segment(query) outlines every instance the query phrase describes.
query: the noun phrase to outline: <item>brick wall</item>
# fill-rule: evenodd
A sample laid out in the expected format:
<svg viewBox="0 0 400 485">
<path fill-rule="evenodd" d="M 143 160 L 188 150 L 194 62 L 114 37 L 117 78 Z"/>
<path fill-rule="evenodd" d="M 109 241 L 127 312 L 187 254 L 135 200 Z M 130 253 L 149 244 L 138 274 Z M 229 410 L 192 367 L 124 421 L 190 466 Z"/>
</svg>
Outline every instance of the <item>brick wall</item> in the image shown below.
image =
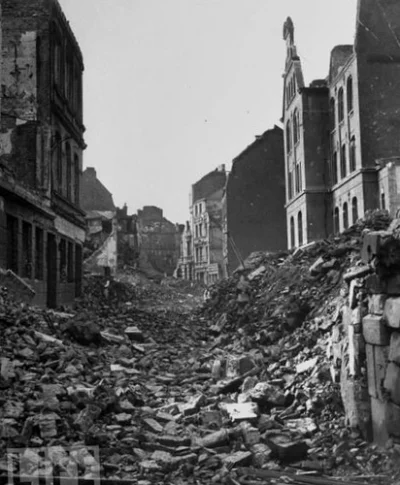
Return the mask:
<svg viewBox="0 0 400 485">
<path fill-rule="evenodd" d="M 285 176 L 284 165 L 283 132 L 280 128 L 275 127 L 262 135 L 233 161 L 232 169 L 227 181 L 226 194 L 226 217 L 227 229 L 241 256 L 244 260 L 253 251 L 274 251 L 286 249 L 285 196 Z M 226 241 L 227 246 L 226 251 L 228 259 L 228 265 L 230 273 L 238 267 L 240 262 L 234 252 L 230 243 Z"/>
</svg>

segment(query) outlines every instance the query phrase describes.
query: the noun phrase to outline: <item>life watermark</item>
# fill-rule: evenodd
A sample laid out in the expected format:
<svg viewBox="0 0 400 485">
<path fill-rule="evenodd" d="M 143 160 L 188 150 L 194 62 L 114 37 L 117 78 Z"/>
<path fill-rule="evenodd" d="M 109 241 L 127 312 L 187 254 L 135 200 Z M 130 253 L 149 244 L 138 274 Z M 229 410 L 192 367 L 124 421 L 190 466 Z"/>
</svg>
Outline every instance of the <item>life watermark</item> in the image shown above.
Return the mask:
<svg viewBox="0 0 400 485">
<path fill-rule="evenodd" d="M 32 485 L 78 485 L 80 479 L 89 479 L 93 485 L 100 485 L 100 459 L 99 448 L 96 446 L 77 446 L 73 447 L 53 446 L 48 447 L 32 448 L 12 448 L 7 450 L 7 465 L 8 485 L 18 485 L 22 483 L 28 483 Z"/>
</svg>

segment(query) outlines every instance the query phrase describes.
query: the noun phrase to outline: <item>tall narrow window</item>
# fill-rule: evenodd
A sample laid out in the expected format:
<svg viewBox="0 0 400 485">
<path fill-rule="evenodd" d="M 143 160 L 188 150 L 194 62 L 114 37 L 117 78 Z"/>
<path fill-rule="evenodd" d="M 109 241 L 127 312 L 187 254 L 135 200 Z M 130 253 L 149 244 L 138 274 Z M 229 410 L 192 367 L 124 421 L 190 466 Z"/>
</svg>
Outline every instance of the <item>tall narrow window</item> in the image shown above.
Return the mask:
<svg viewBox="0 0 400 485">
<path fill-rule="evenodd" d="M 53 179 L 54 183 L 54 190 L 60 192 L 62 185 L 62 149 L 61 136 L 59 132 L 56 132 L 54 139 L 53 152 L 54 157 L 53 162 L 53 167 L 54 175 Z"/>
<path fill-rule="evenodd" d="M 356 170 L 356 146 L 355 139 L 354 135 L 351 139 L 350 144 L 350 172 L 352 172 Z"/>
<path fill-rule="evenodd" d="M 335 129 L 336 125 L 336 105 L 335 100 L 336 99 L 332 98 L 330 100 L 329 112 L 330 116 L 330 128 L 332 132 Z"/>
<path fill-rule="evenodd" d="M 302 214 L 301 210 L 298 214 L 298 236 L 299 246 L 302 246 L 303 244 L 303 223 Z"/>
<path fill-rule="evenodd" d="M 288 200 L 290 200 L 293 196 L 293 191 L 292 174 L 290 170 L 288 173 Z"/>
<path fill-rule="evenodd" d="M 347 169 L 346 150 L 346 146 L 344 143 L 341 148 L 341 178 L 342 178 L 346 177 L 347 173 Z"/>
<path fill-rule="evenodd" d="M 357 222 L 358 218 L 358 204 L 357 197 L 353 197 L 352 202 L 352 221 L 354 225 Z"/>
<path fill-rule="evenodd" d="M 351 76 L 349 76 L 349 78 L 347 80 L 347 110 L 349 114 L 353 109 L 353 81 Z"/>
<path fill-rule="evenodd" d="M 67 278 L 68 282 L 73 282 L 74 280 L 74 251 L 73 244 L 72 242 L 68 242 L 67 257 L 68 257 L 67 272 Z"/>
<path fill-rule="evenodd" d="M 295 186 L 296 194 L 299 193 L 299 168 L 298 164 L 296 164 L 295 169 Z"/>
<path fill-rule="evenodd" d="M 289 153 L 291 150 L 291 131 L 290 120 L 288 120 L 286 126 L 286 142 L 287 152 Z"/>
<path fill-rule="evenodd" d="M 43 231 L 40 227 L 36 227 L 35 234 L 35 279 L 40 280 L 44 279 L 43 278 L 44 253 L 43 243 L 44 241 Z"/>
<path fill-rule="evenodd" d="M 19 269 L 19 265 L 18 242 L 18 219 L 12 216 L 7 215 L 7 268 L 18 274 Z"/>
<path fill-rule="evenodd" d="M 346 201 L 343 205 L 343 228 L 346 229 L 347 229 L 349 225 L 348 220 L 348 205 Z"/>
<path fill-rule="evenodd" d="M 22 227 L 22 276 L 26 278 L 32 278 L 32 225 L 24 221 L 23 220 Z"/>
<path fill-rule="evenodd" d="M 69 143 L 67 141 L 66 146 L 66 167 L 67 181 L 66 179 L 67 196 L 68 200 L 72 200 L 72 173 L 73 167 L 71 153 L 71 148 Z"/>
<path fill-rule="evenodd" d="M 80 194 L 80 164 L 78 155 L 75 154 L 74 159 L 74 169 L 75 173 L 74 182 L 75 202 L 76 205 L 79 205 L 80 199 L 79 200 Z"/>
<path fill-rule="evenodd" d="M 344 95 L 343 88 L 340 88 L 338 94 L 338 121 L 339 123 L 343 121 L 344 117 Z"/>
<path fill-rule="evenodd" d="M 294 112 L 293 121 L 293 139 L 295 145 L 299 140 L 299 116 L 297 108 Z"/>
<path fill-rule="evenodd" d="M 337 157 L 337 153 L 336 150 L 333 154 L 332 169 L 332 184 L 334 185 L 338 183 L 338 168 Z"/>
<path fill-rule="evenodd" d="M 337 206 L 334 211 L 334 230 L 335 234 L 338 234 L 340 231 L 340 226 L 339 213 L 339 209 Z"/>
<path fill-rule="evenodd" d="M 291 248 L 294 248 L 296 246 L 295 235 L 295 226 L 294 219 L 295 218 L 291 217 L 290 222 L 290 242 Z"/>
<path fill-rule="evenodd" d="M 382 210 L 386 210 L 386 207 L 385 194 L 383 191 L 381 194 L 381 208 Z"/>
<path fill-rule="evenodd" d="M 65 239 L 61 239 L 59 245 L 59 249 L 60 277 L 60 281 L 62 282 L 66 282 L 67 280 L 67 250 L 66 241 Z"/>
<path fill-rule="evenodd" d="M 303 187 L 302 174 L 302 167 L 301 162 L 298 163 L 299 177 L 299 191 L 302 191 Z"/>
</svg>

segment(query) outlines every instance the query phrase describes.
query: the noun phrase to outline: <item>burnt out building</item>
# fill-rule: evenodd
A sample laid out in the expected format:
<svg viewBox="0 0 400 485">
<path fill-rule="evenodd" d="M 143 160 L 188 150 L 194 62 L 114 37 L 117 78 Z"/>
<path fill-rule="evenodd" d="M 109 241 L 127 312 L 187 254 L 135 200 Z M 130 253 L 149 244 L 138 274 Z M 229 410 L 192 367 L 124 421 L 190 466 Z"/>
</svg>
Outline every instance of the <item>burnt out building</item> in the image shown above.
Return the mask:
<svg viewBox="0 0 400 485">
<path fill-rule="evenodd" d="M 254 251 L 276 251 L 286 249 L 285 180 L 283 137 L 283 130 L 276 126 L 261 135 L 233 160 L 232 167 L 227 179 L 226 188 L 223 200 L 223 227 L 224 275 L 230 275 Z"/>
<path fill-rule="evenodd" d="M 81 292 L 82 270 L 82 246 L 85 236 L 84 212 L 80 209 L 80 184 L 82 165 L 82 153 L 85 147 L 82 105 L 82 76 L 84 67 L 81 50 L 68 22 L 56 0 L 2 0 L 1 42 L 2 46 L 1 82 L 0 183 L 0 267 L 11 270 L 24 279 L 36 292 L 34 303 L 55 307 L 72 302 Z"/>
</svg>

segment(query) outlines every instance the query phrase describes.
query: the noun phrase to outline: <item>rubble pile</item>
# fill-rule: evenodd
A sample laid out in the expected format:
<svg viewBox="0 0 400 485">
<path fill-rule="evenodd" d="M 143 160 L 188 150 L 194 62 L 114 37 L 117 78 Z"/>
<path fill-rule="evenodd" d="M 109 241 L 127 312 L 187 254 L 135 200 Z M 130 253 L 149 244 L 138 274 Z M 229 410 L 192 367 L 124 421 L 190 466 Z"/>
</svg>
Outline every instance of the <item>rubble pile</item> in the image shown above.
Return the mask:
<svg viewBox="0 0 400 485">
<path fill-rule="evenodd" d="M 257 274 L 258 262 L 248 276 L 253 293 L 251 319 L 246 323 L 246 312 L 231 295 L 238 280 L 234 278 L 214 288 L 214 313 L 209 300 L 201 312 L 187 312 L 196 299 L 190 292 L 186 297 L 171 284 L 147 287 L 142 293 L 122 282 L 109 282 L 109 293 L 104 293 L 104 280 L 88 281 L 86 296 L 71 313 L 46 311 L 15 303 L 3 292 L 0 298 L 0 475 L 24 473 L 127 479 L 133 484 L 223 484 L 288 483 L 341 484 L 337 477 L 352 476 L 356 483 L 391 484 L 396 476 L 392 461 L 399 458 L 395 447 L 383 451 L 368 443 L 360 431 L 346 425 L 339 383 L 333 381 L 327 348 L 332 329 L 341 317 L 337 310 L 348 295 L 343 293 L 343 282 L 329 283 L 326 267 L 311 276 L 310 268 L 321 256 L 338 260 L 335 270 L 340 274 L 356 260 L 360 230 L 356 229 L 337 241 L 327 241 L 290 255 L 287 260 L 280 255 L 261 259 L 260 264 L 266 268 Z M 302 321 L 291 324 L 284 302 L 295 294 L 310 306 Z M 289 293 L 283 293 L 278 278 L 283 265 L 298 280 L 284 280 Z M 324 314 L 317 313 L 312 305 L 317 297 L 327 310 Z M 267 295 L 269 290 L 279 299 L 275 307 Z M 46 458 L 41 458 L 40 451 L 44 446 L 48 450 Z M 168 306 L 161 306 L 168 297 Z M 340 247 L 341 256 L 334 252 Z M 241 320 L 237 327 L 234 318 Z"/>
</svg>

